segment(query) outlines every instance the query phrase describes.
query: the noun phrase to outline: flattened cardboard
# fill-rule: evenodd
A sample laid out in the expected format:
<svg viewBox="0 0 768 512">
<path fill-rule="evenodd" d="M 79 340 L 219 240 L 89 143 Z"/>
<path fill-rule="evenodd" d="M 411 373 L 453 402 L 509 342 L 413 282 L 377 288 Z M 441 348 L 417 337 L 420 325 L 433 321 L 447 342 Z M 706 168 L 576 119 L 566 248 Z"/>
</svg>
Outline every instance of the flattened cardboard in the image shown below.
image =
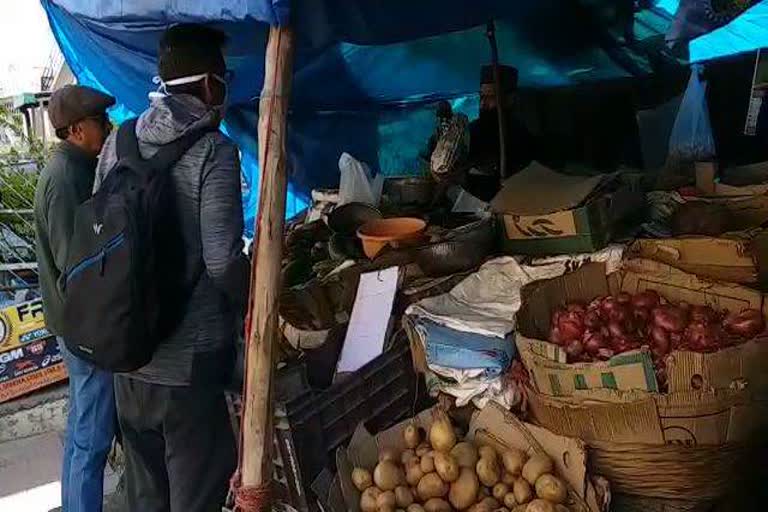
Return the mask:
<svg viewBox="0 0 768 512">
<path fill-rule="evenodd" d="M 737 346 L 730 347 L 714 353 L 676 352 L 670 355 L 667 362 L 669 392 L 688 391 L 699 389 L 721 389 L 747 387 L 758 400 L 768 400 L 768 339 L 759 338 Z"/>
<path fill-rule="evenodd" d="M 557 396 L 571 396 L 577 391 L 593 389 L 643 390 L 656 392 L 658 388 L 651 355 L 647 350 L 638 350 L 620 354 L 604 362 L 565 364 L 562 360 L 563 352 L 555 345 L 537 340 L 531 340 L 519 334 L 516 338 L 518 350 L 538 390 L 546 395 Z M 543 354 L 559 356 L 561 361 L 554 360 Z M 541 349 L 547 345 L 545 352 Z"/>
<path fill-rule="evenodd" d="M 529 394 L 529 404 L 533 415 L 538 423 L 560 434 L 575 437 L 589 441 L 605 441 L 635 443 L 664 444 L 664 439 L 656 404 L 651 394 L 641 395 L 614 391 L 609 396 L 607 390 L 592 390 L 577 394 L 567 399 L 546 396 L 535 392 Z M 629 397 L 624 401 L 621 397 Z"/>
<path fill-rule="evenodd" d="M 541 238 L 554 238 L 570 236 L 578 234 L 574 210 L 566 210 L 540 216 L 504 214 L 503 217 L 507 238 L 512 239 Z"/>
<path fill-rule="evenodd" d="M 768 425 L 768 403 L 755 401 L 747 390 L 722 389 L 718 390 L 664 394 L 595 390 L 576 393 L 573 397 L 563 398 L 550 397 L 534 392 L 529 395 L 531 410 L 538 423 L 562 435 L 578 437 L 588 441 L 605 441 L 619 443 L 636 443 L 659 444 L 671 443 L 691 445 L 718 445 L 728 442 L 744 442 L 752 439 Z"/>
<path fill-rule="evenodd" d="M 768 254 L 758 250 L 762 245 L 759 239 L 768 238 L 768 230 L 757 229 L 744 232 L 726 234 L 721 237 L 692 236 L 662 239 L 637 239 L 630 248 L 629 253 L 637 257 L 655 260 L 703 277 L 734 283 L 756 283 L 760 281 L 760 268 L 768 267 L 768 261 L 759 261 L 768 258 Z"/>
<path fill-rule="evenodd" d="M 501 190 L 491 202 L 491 210 L 497 213 L 504 213 L 529 216 L 544 215 L 578 207 L 602 184 L 614 177 L 613 175 L 598 175 L 589 177 L 564 175 L 556 172 L 538 162 L 532 162 L 529 166 L 506 180 Z"/>
<path fill-rule="evenodd" d="M 624 261 L 622 270 L 621 290 L 634 294 L 649 289 L 655 290 L 668 301 L 677 302 L 684 301 L 691 304 L 709 305 L 718 310 L 740 311 L 747 308 L 762 310 L 763 304 L 763 293 L 738 284 L 713 281 L 704 279 L 662 263 L 646 259 L 632 259 Z"/>
</svg>

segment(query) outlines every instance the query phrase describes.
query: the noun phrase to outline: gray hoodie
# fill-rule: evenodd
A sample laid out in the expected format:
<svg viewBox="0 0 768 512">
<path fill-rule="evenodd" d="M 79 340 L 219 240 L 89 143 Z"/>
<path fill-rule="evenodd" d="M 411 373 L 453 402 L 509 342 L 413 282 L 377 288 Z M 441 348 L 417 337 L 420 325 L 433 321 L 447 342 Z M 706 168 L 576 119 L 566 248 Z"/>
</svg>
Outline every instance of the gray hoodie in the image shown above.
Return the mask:
<svg viewBox="0 0 768 512">
<path fill-rule="evenodd" d="M 247 298 L 249 265 L 243 253 L 243 220 L 239 158 L 237 147 L 221 131 L 206 133 L 171 169 L 177 196 L 178 217 L 189 260 L 184 263 L 189 283 L 194 286 L 184 317 L 172 335 L 159 346 L 151 362 L 129 376 L 148 382 L 167 385 L 213 384 L 212 379 L 228 370 L 232 362 L 229 349 L 233 350 L 237 317 L 243 309 Z M 190 130 L 217 124 L 218 113 L 188 94 L 154 98 L 149 109 L 140 116 L 136 128 L 140 151 L 144 158 L 149 158 L 162 146 L 178 139 Z M 97 167 L 94 185 L 95 192 L 116 162 L 115 131 L 106 142 Z M 204 265 L 204 272 L 199 273 L 200 264 Z M 192 283 L 199 274 L 197 284 Z"/>
</svg>

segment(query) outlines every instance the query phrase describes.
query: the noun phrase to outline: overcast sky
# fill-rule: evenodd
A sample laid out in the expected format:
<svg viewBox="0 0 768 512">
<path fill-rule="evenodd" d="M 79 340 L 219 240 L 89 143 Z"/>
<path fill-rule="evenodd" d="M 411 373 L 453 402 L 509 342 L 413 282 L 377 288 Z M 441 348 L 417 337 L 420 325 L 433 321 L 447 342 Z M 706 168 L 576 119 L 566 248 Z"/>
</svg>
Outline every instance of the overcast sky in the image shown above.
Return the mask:
<svg viewBox="0 0 768 512">
<path fill-rule="evenodd" d="M 56 44 L 49 27 L 45 13 L 39 0 L 2 0 L 3 6 L 0 22 L 0 97 L 25 92 L 36 92 L 40 86 L 40 76 Z"/>
</svg>

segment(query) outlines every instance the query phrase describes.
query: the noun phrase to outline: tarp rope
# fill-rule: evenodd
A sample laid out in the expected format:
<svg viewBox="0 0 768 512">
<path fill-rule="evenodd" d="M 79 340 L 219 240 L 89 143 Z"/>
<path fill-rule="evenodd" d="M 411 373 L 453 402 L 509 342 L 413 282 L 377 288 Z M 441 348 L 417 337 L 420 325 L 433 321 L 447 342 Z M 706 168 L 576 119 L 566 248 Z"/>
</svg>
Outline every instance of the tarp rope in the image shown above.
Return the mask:
<svg viewBox="0 0 768 512">
<path fill-rule="evenodd" d="M 259 194 L 259 203 L 255 222 L 250 279 L 250 287 L 248 303 L 248 310 L 245 323 L 245 343 L 244 374 L 241 404 L 241 417 L 239 433 L 238 464 L 236 471 L 231 479 L 227 506 L 234 506 L 233 512 L 267 512 L 271 510 L 271 478 L 266 474 L 264 482 L 260 485 L 242 486 L 242 468 L 243 459 L 244 433 L 242 417 L 246 407 L 248 385 L 250 376 L 248 350 L 253 341 L 252 322 L 252 313 L 255 300 L 254 295 L 254 282 L 260 236 L 259 227 L 263 210 L 263 202 L 266 194 Z M 264 162 L 269 161 L 272 125 L 276 98 L 276 90 L 279 73 L 274 73 L 267 119 L 264 155 Z M 280 48 L 282 40 L 282 33 L 278 31 L 277 49 L 276 54 L 280 55 Z M 265 450 L 265 455 L 270 450 Z"/>
</svg>

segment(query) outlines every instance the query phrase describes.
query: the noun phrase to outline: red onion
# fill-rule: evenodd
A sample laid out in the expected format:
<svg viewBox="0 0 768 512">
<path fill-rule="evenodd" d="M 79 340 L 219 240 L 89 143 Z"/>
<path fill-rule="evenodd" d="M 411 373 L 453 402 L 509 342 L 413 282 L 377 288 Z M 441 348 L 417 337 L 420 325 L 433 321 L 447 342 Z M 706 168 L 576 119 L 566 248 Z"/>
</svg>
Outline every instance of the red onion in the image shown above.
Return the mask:
<svg viewBox="0 0 768 512">
<path fill-rule="evenodd" d="M 607 345 L 606 340 L 603 335 L 599 332 L 594 332 L 586 331 L 583 342 L 584 348 L 586 352 L 592 355 L 596 355 L 599 351 Z"/>
<path fill-rule="evenodd" d="M 632 311 L 634 318 L 639 322 L 646 324 L 650 321 L 651 315 L 650 310 L 646 308 L 642 307 L 635 307 Z"/>
<path fill-rule="evenodd" d="M 584 351 L 582 343 L 578 340 L 574 340 L 569 342 L 565 347 L 565 351 L 568 357 L 568 361 L 573 361 L 578 359 Z"/>
<path fill-rule="evenodd" d="M 603 323 L 597 311 L 588 311 L 584 317 L 584 324 L 587 328 L 591 329 L 595 329 L 600 327 Z"/>
<path fill-rule="evenodd" d="M 630 310 L 627 306 L 623 305 L 619 305 L 612 310 L 609 315 L 610 320 L 622 323 L 626 322 L 628 319 L 632 318 L 632 314 Z"/>
<path fill-rule="evenodd" d="M 612 349 L 608 348 L 601 348 L 598 352 L 597 358 L 601 360 L 607 360 L 614 356 L 616 354 L 615 353 Z"/>
<path fill-rule="evenodd" d="M 660 304 L 660 298 L 657 292 L 653 290 L 646 290 L 633 296 L 632 301 L 633 307 L 637 308 L 652 309 Z"/>
<path fill-rule="evenodd" d="M 687 321 L 687 315 L 681 308 L 670 305 L 665 305 L 655 308 L 652 312 L 653 323 L 669 332 L 682 332 L 685 328 Z"/>
<path fill-rule="evenodd" d="M 618 302 L 614 297 L 608 296 L 601 303 L 601 313 L 605 316 L 609 316 L 614 309 L 620 306 Z"/>
<path fill-rule="evenodd" d="M 761 311 L 753 309 L 746 309 L 737 314 L 729 314 L 723 322 L 723 326 L 728 333 L 740 336 L 747 339 L 755 337 L 765 329 L 765 320 Z"/>
<path fill-rule="evenodd" d="M 657 357 L 662 357 L 669 353 L 671 345 L 670 337 L 668 332 L 658 326 L 654 326 L 650 331 L 652 353 Z"/>
<path fill-rule="evenodd" d="M 691 322 L 702 322 L 706 323 L 718 321 L 718 316 L 716 312 L 710 307 L 705 305 L 695 305 L 690 307 L 689 314 Z"/>
<path fill-rule="evenodd" d="M 565 341 L 559 328 L 556 326 L 550 330 L 549 341 L 554 344 L 558 345 L 562 345 Z"/>
<path fill-rule="evenodd" d="M 586 304 L 582 301 L 571 301 L 566 304 L 566 310 L 569 312 L 585 313 L 587 309 Z"/>
<path fill-rule="evenodd" d="M 692 322 L 686 329 L 683 342 L 690 350 L 698 352 L 709 352 L 717 350 L 722 344 L 722 331 L 719 325 L 715 324 L 708 324 L 704 322 Z"/>
<path fill-rule="evenodd" d="M 626 334 L 626 330 L 623 324 L 619 322 L 611 320 L 608 325 L 608 329 L 612 338 L 622 337 Z"/>
</svg>

